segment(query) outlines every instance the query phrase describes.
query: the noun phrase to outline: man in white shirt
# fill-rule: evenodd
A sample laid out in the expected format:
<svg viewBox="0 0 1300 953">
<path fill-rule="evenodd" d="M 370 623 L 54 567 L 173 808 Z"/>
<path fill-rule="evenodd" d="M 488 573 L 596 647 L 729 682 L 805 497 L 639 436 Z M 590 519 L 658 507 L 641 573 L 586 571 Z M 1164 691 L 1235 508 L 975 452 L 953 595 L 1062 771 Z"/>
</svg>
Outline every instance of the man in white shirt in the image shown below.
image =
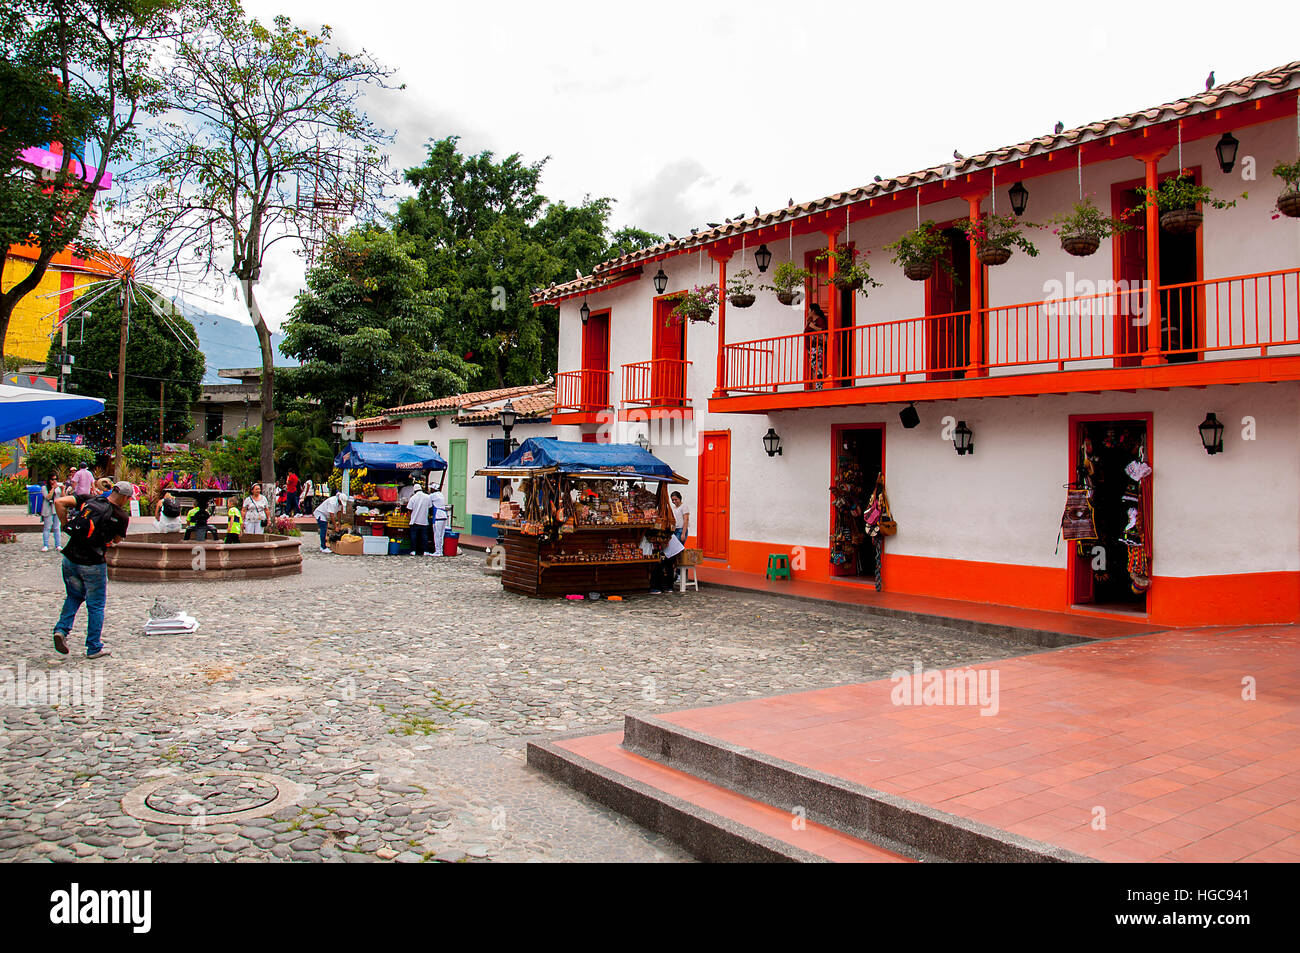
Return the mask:
<svg viewBox="0 0 1300 953">
<path fill-rule="evenodd" d="M 335 495 L 328 497 L 315 509 L 313 514 L 317 524 L 320 536 L 321 553 L 330 553 L 328 545 L 328 531 L 331 520 L 344 512 L 347 504 L 347 496 L 341 491 Z"/>
<path fill-rule="evenodd" d="M 673 491 L 670 496 L 675 523 L 674 534 L 680 542 L 684 544 L 689 535 L 690 509 L 684 504 L 681 492 Z"/>
<path fill-rule="evenodd" d="M 430 519 L 432 527 L 434 543 L 434 555 L 443 556 L 443 545 L 449 517 L 448 504 L 440 488 L 431 493 L 431 502 Z"/>
<path fill-rule="evenodd" d="M 430 512 L 432 501 L 421 485 L 416 483 L 413 491 L 406 503 L 406 508 L 411 514 L 411 522 L 412 554 L 417 556 L 428 555 Z"/>
</svg>

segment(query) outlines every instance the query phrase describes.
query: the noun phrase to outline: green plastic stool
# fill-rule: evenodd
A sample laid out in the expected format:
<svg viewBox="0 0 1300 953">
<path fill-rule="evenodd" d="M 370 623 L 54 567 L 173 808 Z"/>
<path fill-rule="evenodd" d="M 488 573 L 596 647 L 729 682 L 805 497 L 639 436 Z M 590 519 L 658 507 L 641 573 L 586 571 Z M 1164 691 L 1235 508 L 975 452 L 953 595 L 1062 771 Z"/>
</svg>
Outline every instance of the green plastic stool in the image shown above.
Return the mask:
<svg viewBox="0 0 1300 953">
<path fill-rule="evenodd" d="M 791 571 L 789 567 L 788 556 L 785 554 L 769 554 L 766 574 L 766 578 L 773 580 L 780 578 L 791 579 Z"/>
</svg>

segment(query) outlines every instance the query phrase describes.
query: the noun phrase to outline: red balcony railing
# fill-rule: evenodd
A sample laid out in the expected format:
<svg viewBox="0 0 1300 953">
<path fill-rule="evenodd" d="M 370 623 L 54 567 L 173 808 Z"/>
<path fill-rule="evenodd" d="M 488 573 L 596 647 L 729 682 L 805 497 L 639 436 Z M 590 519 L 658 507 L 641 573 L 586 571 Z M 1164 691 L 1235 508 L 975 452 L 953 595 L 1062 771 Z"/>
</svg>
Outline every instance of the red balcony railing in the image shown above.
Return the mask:
<svg viewBox="0 0 1300 953">
<path fill-rule="evenodd" d="M 611 408 L 610 391 L 611 370 L 589 369 L 558 372 L 556 376 L 556 412 L 594 413 Z"/>
<path fill-rule="evenodd" d="M 655 407 L 688 407 L 691 401 L 686 396 L 686 383 L 690 361 L 671 359 L 653 359 L 623 365 L 623 384 L 622 399 L 624 404 L 638 404 Z"/>
<path fill-rule="evenodd" d="M 1272 348 L 1300 344 L 1300 268 L 1257 274 L 1162 286 L 1159 290 L 1161 321 L 1153 343 L 1146 288 L 1111 288 L 1095 294 L 986 308 L 978 312 L 983 332 L 983 358 L 972 367 L 970 312 L 858 325 L 832 332 L 786 335 L 725 345 L 721 390 L 767 392 L 962 377 L 983 368 L 1015 368 L 1019 373 L 1134 364 L 1151 357 L 1170 362 L 1202 359 L 1211 351 L 1223 357 L 1267 356 Z"/>
</svg>

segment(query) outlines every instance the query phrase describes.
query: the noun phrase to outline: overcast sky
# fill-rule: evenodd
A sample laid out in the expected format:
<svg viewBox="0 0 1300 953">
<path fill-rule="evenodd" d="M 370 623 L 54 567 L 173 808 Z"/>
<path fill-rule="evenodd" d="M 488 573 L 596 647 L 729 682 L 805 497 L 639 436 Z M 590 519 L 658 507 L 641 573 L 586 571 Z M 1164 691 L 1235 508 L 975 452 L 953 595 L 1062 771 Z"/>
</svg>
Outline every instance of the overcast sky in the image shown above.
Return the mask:
<svg viewBox="0 0 1300 953">
<path fill-rule="evenodd" d="M 422 162 L 427 140 L 459 134 L 462 151 L 520 152 L 527 162 L 548 157 L 542 190 L 549 198 L 578 203 L 587 194 L 616 198 L 614 222 L 683 235 L 693 226 L 809 199 L 944 162 L 955 148 L 968 155 L 1049 132 L 1059 119 L 1068 129 L 1201 91 L 1211 69 L 1220 83 L 1299 59 L 1300 2 L 1146 4 L 1133 0 L 1078 3 L 890 3 L 664 0 L 651 4 L 520 1 L 359 3 L 355 0 L 244 0 L 248 12 L 265 20 L 282 12 L 308 28 L 328 23 L 343 48 L 364 48 L 396 71 L 406 90 L 371 96 L 369 110 L 376 122 L 396 132 L 391 161 L 399 170 Z M 301 284 L 302 263 L 281 254 L 263 274 L 263 310 L 277 326 Z M 228 297 L 223 308 L 202 305 L 239 317 L 240 307 Z"/>
</svg>

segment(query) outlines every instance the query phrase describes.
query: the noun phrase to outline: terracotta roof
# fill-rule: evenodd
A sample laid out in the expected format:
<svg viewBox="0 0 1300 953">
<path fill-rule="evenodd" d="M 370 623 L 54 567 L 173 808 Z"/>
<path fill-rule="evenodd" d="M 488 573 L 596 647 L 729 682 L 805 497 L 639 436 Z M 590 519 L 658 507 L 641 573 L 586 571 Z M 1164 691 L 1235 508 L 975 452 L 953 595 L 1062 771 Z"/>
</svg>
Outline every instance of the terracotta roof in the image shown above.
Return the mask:
<svg viewBox="0 0 1300 953">
<path fill-rule="evenodd" d="M 517 400 L 513 400 L 512 404 L 520 420 L 549 417 L 555 408 L 556 392 L 552 387 L 542 392 L 527 395 Z M 497 420 L 500 411 L 497 407 L 461 411 L 457 419 L 458 423 L 467 423 Z"/>
<path fill-rule="evenodd" d="M 615 275 L 647 260 L 700 248 L 721 239 L 805 216 L 952 177 L 994 167 L 1145 126 L 1202 113 L 1245 100 L 1300 87 L 1300 61 L 1293 62 L 1249 76 L 1173 102 L 1026 141 L 879 182 L 768 213 L 735 220 L 717 228 L 702 230 L 689 236 L 637 250 L 595 266 L 591 275 L 536 290 L 530 298 L 536 306 L 579 292 L 599 290 L 623 276 Z"/>
<path fill-rule="evenodd" d="M 456 413 L 463 408 L 510 399 L 518 409 L 522 404 L 515 399 L 536 395 L 549 394 L 552 406 L 554 402 L 554 386 L 548 383 L 540 383 L 476 392 L 465 393 L 387 409 L 383 415 L 354 421 L 354 426 L 361 429 L 386 425 L 403 418 L 422 416 L 433 416 Z"/>
</svg>

